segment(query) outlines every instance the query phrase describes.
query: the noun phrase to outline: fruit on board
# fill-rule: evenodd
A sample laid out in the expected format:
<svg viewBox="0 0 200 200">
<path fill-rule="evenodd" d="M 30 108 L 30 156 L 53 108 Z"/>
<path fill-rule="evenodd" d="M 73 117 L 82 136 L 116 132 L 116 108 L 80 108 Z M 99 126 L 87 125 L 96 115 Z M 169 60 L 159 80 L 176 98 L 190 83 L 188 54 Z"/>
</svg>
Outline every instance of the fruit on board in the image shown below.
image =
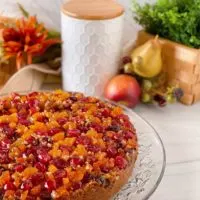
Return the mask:
<svg viewBox="0 0 200 200">
<path fill-rule="evenodd" d="M 140 99 L 141 91 L 141 89 L 138 82 L 137 81 L 134 77 L 127 75 L 117 75 L 109 81 L 105 88 L 104 93 L 105 97 L 110 100 L 112 100 L 116 102 L 122 103 L 129 107 L 133 107 L 137 105 Z"/>
</svg>

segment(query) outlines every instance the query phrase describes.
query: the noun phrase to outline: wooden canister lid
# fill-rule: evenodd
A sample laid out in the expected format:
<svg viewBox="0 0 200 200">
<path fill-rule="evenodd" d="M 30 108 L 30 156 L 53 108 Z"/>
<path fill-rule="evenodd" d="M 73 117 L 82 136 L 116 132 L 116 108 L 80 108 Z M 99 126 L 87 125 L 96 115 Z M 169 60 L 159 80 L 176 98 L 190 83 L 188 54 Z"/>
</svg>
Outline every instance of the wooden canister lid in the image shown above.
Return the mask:
<svg viewBox="0 0 200 200">
<path fill-rule="evenodd" d="M 124 12 L 124 8 L 118 3 L 114 0 L 70 0 L 70 1 L 64 4 L 62 8 L 62 12 L 67 15 L 74 18 L 90 20 L 103 20 L 115 18 L 122 15 Z"/>
</svg>

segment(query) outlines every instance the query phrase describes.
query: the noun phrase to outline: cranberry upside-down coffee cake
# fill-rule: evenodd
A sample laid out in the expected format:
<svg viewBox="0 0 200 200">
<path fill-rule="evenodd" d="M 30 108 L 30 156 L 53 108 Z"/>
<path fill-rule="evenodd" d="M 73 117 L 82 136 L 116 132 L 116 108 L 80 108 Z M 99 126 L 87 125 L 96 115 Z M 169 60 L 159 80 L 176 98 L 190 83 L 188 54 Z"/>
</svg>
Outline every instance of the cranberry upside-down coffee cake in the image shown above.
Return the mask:
<svg viewBox="0 0 200 200">
<path fill-rule="evenodd" d="M 53 199 L 64 200 L 107 200 L 117 193 L 124 184 L 126 184 L 132 172 L 137 155 L 138 147 L 136 133 L 134 128 L 130 121 L 128 116 L 124 114 L 121 108 L 110 103 L 102 101 L 93 97 L 86 97 L 82 94 L 78 93 L 70 93 L 59 90 L 54 92 L 35 92 L 24 95 L 20 95 L 16 93 L 0 98 L 0 200 L 49 200 Z"/>
</svg>

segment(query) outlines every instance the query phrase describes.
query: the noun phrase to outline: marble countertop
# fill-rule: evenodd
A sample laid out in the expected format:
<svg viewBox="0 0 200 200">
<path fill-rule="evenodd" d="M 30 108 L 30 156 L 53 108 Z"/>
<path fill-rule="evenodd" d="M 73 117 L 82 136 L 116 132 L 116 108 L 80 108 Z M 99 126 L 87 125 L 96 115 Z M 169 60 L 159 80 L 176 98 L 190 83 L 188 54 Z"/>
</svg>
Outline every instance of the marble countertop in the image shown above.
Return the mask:
<svg viewBox="0 0 200 200">
<path fill-rule="evenodd" d="M 200 184 L 200 103 L 197 104 L 192 106 L 185 106 L 181 104 L 168 105 L 167 107 L 162 108 L 154 106 L 140 105 L 134 110 L 137 113 L 147 120 L 156 129 L 163 141 L 166 150 L 167 158 L 167 164 L 164 176 L 161 183 L 153 195 L 150 200 L 200 200 L 200 192 L 199 188 Z M 59 88 L 59 85 L 45 85 L 43 89 L 54 89 Z"/>
<path fill-rule="evenodd" d="M 142 116 L 147 120 L 153 125 L 160 135 L 163 141 L 166 150 L 167 158 L 167 164 L 165 174 L 163 179 L 160 185 L 156 191 L 151 198 L 153 200 L 200 200 L 200 192 L 199 188 L 200 184 L 200 120 L 200 104 L 189 107 L 179 104 L 171 105 L 164 108 L 156 108 L 153 106 L 149 106 L 141 105 L 136 108 L 135 111 Z"/>
</svg>

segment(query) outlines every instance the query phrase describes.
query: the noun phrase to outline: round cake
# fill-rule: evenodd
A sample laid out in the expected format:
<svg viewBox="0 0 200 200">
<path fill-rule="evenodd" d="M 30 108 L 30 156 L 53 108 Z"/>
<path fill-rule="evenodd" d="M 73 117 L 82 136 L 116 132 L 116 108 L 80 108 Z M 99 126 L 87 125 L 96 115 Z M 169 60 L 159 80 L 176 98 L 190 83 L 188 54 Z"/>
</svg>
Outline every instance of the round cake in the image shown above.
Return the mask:
<svg viewBox="0 0 200 200">
<path fill-rule="evenodd" d="M 128 180 L 132 173 L 137 156 L 138 146 L 136 132 L 128 117 L 121 108 L 111 103 L 102 101 L 93 97 L 87 97 L 80 93 L 72 93 L 59 90 L 52 92 L 34 92 L 29 94 L 23 95 L 15 93 L 0 99 L 0 199 L 5 200 L 50 200 L 54 199 L 63 200 L 107 200 L 114 196 Z"/>
</svg>

